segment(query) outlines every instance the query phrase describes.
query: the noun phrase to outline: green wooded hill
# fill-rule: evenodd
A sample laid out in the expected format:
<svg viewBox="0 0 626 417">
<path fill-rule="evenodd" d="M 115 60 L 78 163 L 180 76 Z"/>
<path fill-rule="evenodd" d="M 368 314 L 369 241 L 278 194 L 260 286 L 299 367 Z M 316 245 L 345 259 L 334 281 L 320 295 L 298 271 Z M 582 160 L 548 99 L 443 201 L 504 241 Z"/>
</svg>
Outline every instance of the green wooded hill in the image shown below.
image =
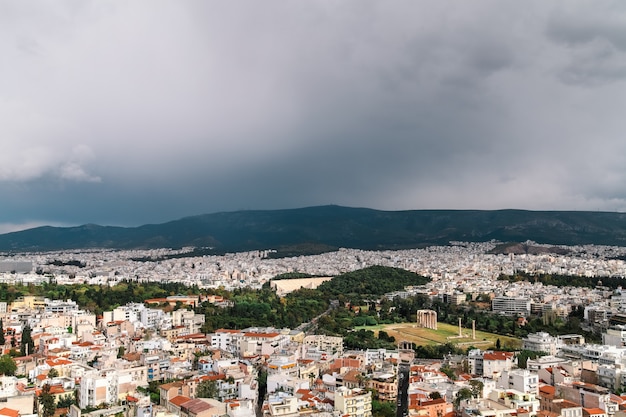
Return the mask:
<svg viewBox="0 0 626 417">
<path fill-rule="evenodd" d="M 366 298 L 370 296 L 377 297 L 387 293 L 404 290 L 408 286 L 413 286 L 422 285 L 430 282 L 430 278 L 424 277 L 404 269 L 380 266 L 372 266 L 363 269 L 338 275 L 331 280 L 323 283 L 318 287 L 318 291 L 330 298 L 335 298 L 341 295 L 349 297 L 351 295 L 357 295 L 362 298 Z"/>
<path fill-rule="evenodd" d="M 299 209 L 225 212 L 188 217 L 170 222 L 129 228 L 101 226 L 91 224 L 75 227 L 42 227 L 0 235 L 0 251 L 18 252 L 94 248 L 133 249 L 167 247 L 178 248 L 185 246 L 210 247 L 217 253 L 264 249 L 275 249 L 288 255 L 307 254 L 333 250 L 341 247 L 371 250 L 412 248 L 430 245 L 446 244 L 450 241 L 488 241 L 493 239 L 504 242 L 520 242 L 531 240 L 541 243 L 570 245 L 585 244 L 626 245 L 626 213 L 600 212 L 500 210 L 491 211 L 469 210 L 429 210 L 387 211 L 336 206 L 320 206 Z"/>
</svg>

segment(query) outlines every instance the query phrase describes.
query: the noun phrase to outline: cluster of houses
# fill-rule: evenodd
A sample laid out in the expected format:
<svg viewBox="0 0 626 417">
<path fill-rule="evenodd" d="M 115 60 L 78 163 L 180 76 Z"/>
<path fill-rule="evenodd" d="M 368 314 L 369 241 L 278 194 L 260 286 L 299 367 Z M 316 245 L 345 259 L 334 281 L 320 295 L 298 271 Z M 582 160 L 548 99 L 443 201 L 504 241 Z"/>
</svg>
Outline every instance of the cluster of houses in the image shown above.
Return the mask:
<svg viewBox="0 0 626 417">
<path fill-rule="evenodd" d="M 51 300 L 34 296 L 25 296 L 10 304 L 0 302 L 0 313 L 5 337 L 4 354 L 14 353 L 21 347 L 24 330 L 28 327 L 35 349 L 13 359 L 17 367 L 15 375 L 0 375 L 0 417 L 25 417 L 42 415 L 41 403 L 36 401 L 45 387 L 53 397 L 60 415 L 79 416 L 175 417 L 295 417 L 304 416 L 333 417 L 372 417 L 374 405 L 387 401 L 394 410 L 400 398 L 406 398 L 406 415 L 413 417 L 479 416 L 494 417 L 616 417 L 626 405 L 626 397 L 617 395 L 626 385 L 626 330 L 614 326 L 605 335 L 606 345 L 588 345 L 580 335 L 552 336 L 546 333 L 531 334 L 524 341 L 524 349 L 544 354 L 521 364 L 516 353 L 473 349 L 465 355 L 450 355 L 440 360 L 413 359 L 408 365 L 408 384 L 399 384 L 400 350 L 378 349 L 346 351 L 341 337 L 307 335 L 300 330 L 267 328 L 221 329 L 209 334 L 201 333 L 205 317 L 185 308 L 202 302 L 198 296 L 175 296 L 142 304 L 133 303 L 106 312 L 100 317 L 81 309 L 71 300 Z M 174 311 L 153 306 L 165 303 L 175 306 Z M 208 301 L 222 303 L 222 298 Z"/>
</svg>

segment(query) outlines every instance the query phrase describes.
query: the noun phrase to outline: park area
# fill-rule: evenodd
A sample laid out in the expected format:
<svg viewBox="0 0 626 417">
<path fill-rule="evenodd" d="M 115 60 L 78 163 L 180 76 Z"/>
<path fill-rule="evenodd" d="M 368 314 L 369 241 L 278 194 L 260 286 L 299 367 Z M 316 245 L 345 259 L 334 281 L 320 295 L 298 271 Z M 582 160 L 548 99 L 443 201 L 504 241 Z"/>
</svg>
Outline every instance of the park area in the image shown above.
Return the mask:
<svg viewBox="0 0 626 417">
<path fill-rule="evenodd" d="M 397 342 L 404 341 L 414 342 L 417 345 L 432 345 L 449 343 L 453 343 L 462 349 L 466 349 L 471 346 L 485 350 L 494 347 L 499 339 L 501 348 L 514 349 L 521 349 L 521 340 L 513 337 L 499 335 L 477 330 L 475 340 L 472 336 L 472 328 L 462 328 L 460 337 L 459 334 L 459 327 L 439 322 L 437 330 L 417 327 L 416 323 L 399 323 L 371 326 L 364 326 L 356 328 L 374 331 L 377 336 L 379 331 L 385 331 L 389 336 L 393 336 Z"/>
</svg>

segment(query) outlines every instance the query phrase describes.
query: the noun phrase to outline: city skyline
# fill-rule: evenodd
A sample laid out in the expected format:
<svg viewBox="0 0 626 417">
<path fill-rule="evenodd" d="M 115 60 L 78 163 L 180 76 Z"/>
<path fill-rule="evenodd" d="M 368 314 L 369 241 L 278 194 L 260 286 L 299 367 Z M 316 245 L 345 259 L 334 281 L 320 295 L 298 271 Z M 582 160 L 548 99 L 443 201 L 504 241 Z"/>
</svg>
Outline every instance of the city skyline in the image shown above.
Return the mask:
<svg viewBox="0 0 626 417">
<path fill-rule="evenodd" d="M 626 125 L 621 112 L 625 105 L 626 44 L 623 32 L 626 6 L 614 1 L 539 2 L 511 3 L 480 1 L 467 4 L 449 1 L 401 2 L 201 2 L 64 2 L 40 3 L 0 2 L 0 51 L 9 65 L 0 68 L 0 194 L 0 234 L 41 225 L 69 226 L 89 223 L 126 226 L 165 222 L 191 215 L 245 209 L 280 209 L 332 204 L 388 210 L 429 209 L 497 209 L 626 211 L 626 142 L 620 137 Z"/>
</svg>

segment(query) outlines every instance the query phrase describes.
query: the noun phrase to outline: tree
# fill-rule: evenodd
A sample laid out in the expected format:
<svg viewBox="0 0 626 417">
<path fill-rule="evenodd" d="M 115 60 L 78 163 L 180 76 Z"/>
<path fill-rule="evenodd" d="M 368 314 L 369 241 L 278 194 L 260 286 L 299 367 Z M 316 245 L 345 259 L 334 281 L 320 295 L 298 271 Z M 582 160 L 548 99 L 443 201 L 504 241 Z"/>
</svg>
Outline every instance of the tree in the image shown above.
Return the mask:
<svg viewBox="0 0 626 417">
<path fill-rule="evenodd" d="M 482 381 L 476 380 L 470 380 L 469 383 L 472 394 L 475 398 L 481 398 L 483 394 L 484 383 Z"/>
<path fill-rule="evenodd" d="M 429 394 L 429 398 L 433 399 L 438 399 L 442 398 L 441 393 L 437 391 L 433 391 Z"/>
<path fill-rule="evenodd" d="M 51 368 L 47 375 L 48 378 L 54 378 L 59 376 L 59 375 L 58 371 L 54 368 Z"/>
<path fill-rule="evenodd" d="M 197 398 L 212 398 L 217 399 L 218 395 L 218 387 L 216 381 L 211 380 L 207 380 L 202 382 L 198 384 L 196 394 Z"/>
<path fill-rule="evenodd" d="M 454 404 L 455 408 L 459 408 L 460 404 L 463 400 L 467 400 L 472 398 L 472 391 L 468 388 L 461 388 L 457 393 L 456 398 L 455 396 Z"/>
<path fill-rule="evenodd" d="M 17 366 L 15 362 L 11 356 L 7 355 L 4 355 L 0 356 L 0 374 L 3 375 L 11 376 L 15 375 L 16 369 L 17 371 Z"/>
<path fill-rule="evenodd" d="M 55 401 L 54 397 L 50 392 L 50 384 L 45 384 L 42 389 L 41 393 L 40 393 L 38 398 L 40 406 L 42 411 L 41 413 L 42 417 L 53 417 L 55 413 L 56 409 Z"/>
<path fill-rule="evenodd" d="M 517 356 L 517 361 L 518 367 L 522 369 L 526 369 L 528 359 L 536 359 L 537 357 L 544 356 L 547 354 L 543 352 L 538 352 L 526 350 L 522 350 Z"/>
<path fill-rule="evenodd" d="M 3 325 L 3 321 L 4 320 L 0 319 L 0 345 L 4 345 L 6 341 L 5 338 Z"/>
<path fill-rule="evenodd" d="M 64 396 L 63 396 L 58 400 L 57 404 L 57 408 L 68 408 L 72 405 L 76 405 L 76 398 L 75 394 L 68 394 Z"/>
<path fill-rule="evenodd" d="M 373 399 L 372 402 L 372 413 L 373 417 L 394 417 L 396 411 L 394 402 L 385 401 L 381 401 Z"/>
<path fill-rule="evenodd" d="M 22 336 L 20 350 L 20 355 L 24 356 L 32 354 L 34 350 L 34 342 L 31 335 L 31 329 L 28 324 L 24 326 L 22 332 Z"/>
<path fill-rule="evenodd" d="M 444 373 L 449 379 L 454 380 L 455 380 L 456 376 L 454 370 L 447 365 L 445 365 L 440 367 L 440 371 Z"/>
</svg>

